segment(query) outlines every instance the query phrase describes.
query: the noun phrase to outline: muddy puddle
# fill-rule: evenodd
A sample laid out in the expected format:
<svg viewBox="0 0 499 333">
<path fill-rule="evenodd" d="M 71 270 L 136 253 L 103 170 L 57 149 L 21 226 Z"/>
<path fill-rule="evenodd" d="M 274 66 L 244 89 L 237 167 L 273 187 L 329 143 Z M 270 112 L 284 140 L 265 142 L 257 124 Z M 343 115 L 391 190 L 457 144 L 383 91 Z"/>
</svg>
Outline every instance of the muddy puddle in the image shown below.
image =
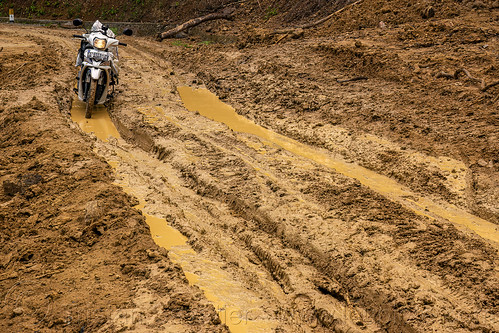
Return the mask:
<svg viewBox="0 0 499 333">
<path fill-rule="evenodd" d="M 114 150 L 112 158 L 108 158 L 107 162 L 112 166 L 116 174 L 116 184 L 122 187 L 125 192 L 136 197 L 140 202 L 135 208 L 141 210 L 151 231 L 151 235 L 155 243 L 169 251 L 169 258 L 175 263 L 180 264 L 189 283 L 198 287 L 203 291 L 206 297 L 214 306 L 222 322 L 228 326 L 230 331 L 234 333 L 261 332 L 270 332 L 277 326 L 277 321 L 271 318 L 262 310 L 265 306 L 264 301 L 257 295 L 248 290 L 243 284 L 232 277 L 230 273 L 223 269 L 224 263 L 210 260 L 197 253 L 187 242 L 187 238 L 176 229 L 169 225 L 165 218 L 146 213 L 148 206 L 146 199 L 146 193 L 140 189 L 149 185 L 145 184 L 136 184 L 137 178 L 131 179 L 128 174 L 123 172 L 120 164 L 124 161 L 129 165 L 149 163 L 159 172 L 161 162 L 142 151 L 130 153 L 121 149 L 114 145 L 108 145 Z M 85 109 L 83 103 L 75 102 L 71 110 L 71 118 L 84 132 L 95 134 L 104 144 L 109 141 L 110 137 L 121 139 L 105 108 L 98 108 L 91 119 L 84 118 Z"/>
<path fill-rule="evenodd" d="M 87 133 L 93 133 L 98 138 L 107 143 L 109 137 L 120 138 L 119 133 L 112 122 L 106 108 L 100 105 L 95 108 L 92 114 L 92 118 L 90 119 L 85 118 L 85 110 L 86 104 L 76 99 L 73 103 L 71 111 L 71 117 L 73 122 L 77 123 L 82 130 Z"/>
<path fill-rule="evenodd" d="M 288 151 L 332 169 L 346 176 L 357 180 L 364 185 L 386 197 L 403 205 L 418 214 L 435 219 L 444 219 L 453 223 L 462 230 L 471 230 L 482 237 L 491 241 L 495 246 L 499 246 L 499 233 L 498 226 L 475 216 L 451 204 L 440 202 L 439 203 L 417 194 L 392 179 L 374 172 L 355 164 L 346 162 L 340 159 L 331 157 L 328 153 L 322 150 L 308 146 L 264 128 L 236 113 L 232 107 L 220 101 L 217 96 L 206 89 L 194 89 L 183 85 L 177 89 L 185 106 L 189 111 L 194 111 L 212 120 L 223 123 L 234 131 L 250 134 L 257 136 L 266 144 L 278 146 Z"/>
</svg>

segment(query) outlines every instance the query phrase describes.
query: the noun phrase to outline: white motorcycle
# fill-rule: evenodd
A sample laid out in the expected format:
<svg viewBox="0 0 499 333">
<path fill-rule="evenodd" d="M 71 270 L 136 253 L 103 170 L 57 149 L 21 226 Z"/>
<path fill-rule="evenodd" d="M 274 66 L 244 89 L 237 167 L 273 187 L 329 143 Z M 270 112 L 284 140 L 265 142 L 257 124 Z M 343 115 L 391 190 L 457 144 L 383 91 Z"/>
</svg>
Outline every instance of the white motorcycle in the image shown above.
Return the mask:
<svg viewBox="0 0 499 333">
<path fill-rule="evenodd" d="M 85 117 L 90 119 L 95 105 L 99 104 L 103 104 L 111 98 L 114 94 L 114 87 L 118 82 L 118 75 L 119 71 L 118 66 L 119 59 L 118 54 L 118 45 L 124 46 L 128 45 L 118 41 L 113 31 L 97 20 L 93 25 L 90 32 L 84 28 L 87 34 L 79 35 L 73 35 L 73 37 L 81 39 L 81 43 L 76 62 L 76 66 L 80 68 L 77 78 L 77 88 L 74 89 L 80 100 L 86 103 L 86 110 Z M 83 26 L 83 21 L 80 19 L 76 19 L 72 22 L 74 26 Z M 133 32 L 129 29 L 123 31 L 124 35 L 131 36 Z"/>
</svg>

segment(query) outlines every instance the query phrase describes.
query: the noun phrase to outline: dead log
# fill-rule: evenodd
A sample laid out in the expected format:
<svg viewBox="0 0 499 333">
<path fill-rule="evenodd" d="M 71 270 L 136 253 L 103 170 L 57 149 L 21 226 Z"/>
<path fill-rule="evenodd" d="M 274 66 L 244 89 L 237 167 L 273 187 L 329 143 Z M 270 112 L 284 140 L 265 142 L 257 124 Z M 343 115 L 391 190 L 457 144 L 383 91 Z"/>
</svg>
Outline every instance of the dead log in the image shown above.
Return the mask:
<svg viewBox="0 0 499 333">
<path fill-rule="evenodd" d="M 192 19 L 169 30 L 165 32 L 158 34 L 157 39 L 161 41 L 164 39 L 173 37 L 179 33 L 187 29 L 191 28 L 200 24 L 207 21 L 222 19 L 228 20 L 232 20 L 233 18 L 234 9 L 228 8 L 221 12 L 217 13 L 212 13 L 198 18 Z"/>
<path fill-rule="evenodd" d="M 442 71 L 442 72 L 437 73 L 435 77 L 438 78 L 454 79 L 455 78 L 453 74 L 446 73 Z"/>
</svg>

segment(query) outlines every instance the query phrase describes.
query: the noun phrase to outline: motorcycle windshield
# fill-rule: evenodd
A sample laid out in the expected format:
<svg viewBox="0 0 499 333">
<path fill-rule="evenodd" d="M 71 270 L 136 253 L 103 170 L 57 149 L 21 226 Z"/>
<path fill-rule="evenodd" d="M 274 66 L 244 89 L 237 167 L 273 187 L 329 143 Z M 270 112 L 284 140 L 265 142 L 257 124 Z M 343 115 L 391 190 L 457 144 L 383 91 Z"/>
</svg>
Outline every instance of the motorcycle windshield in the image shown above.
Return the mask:
<svg viewBox="0 0 499 333">
<path fill-rule="evenodd" d="M 97 22 L 96 20 L 92 26 L 91 31 L 92 32 L 100 32 L 104 33 L 104 30 L 102 29 L 103 25 L 102 24 L 98 19 Z M 108 29 L 105 34 L 106 36 L 111 38 L 115 38 L 115 36 L 114 32 L 110 29 Z"/>
</svg>

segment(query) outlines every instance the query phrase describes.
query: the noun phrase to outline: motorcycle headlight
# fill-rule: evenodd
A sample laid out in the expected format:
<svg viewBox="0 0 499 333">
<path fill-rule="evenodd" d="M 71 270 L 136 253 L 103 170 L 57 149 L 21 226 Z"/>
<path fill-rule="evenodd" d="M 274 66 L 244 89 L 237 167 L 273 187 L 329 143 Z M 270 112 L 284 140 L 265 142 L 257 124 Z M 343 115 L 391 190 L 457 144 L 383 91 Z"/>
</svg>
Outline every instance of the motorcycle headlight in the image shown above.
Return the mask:
<svg viewBox="0 0 499 333">
<path fill-rule="evenodd" d="M 95 40 L 94 38 L 94 44 L 93 46 L 98 49 L 105 49 L 106 45 L 106 40 L 104 39 L 100 39 L 96 38 Z"/>
</svg>

